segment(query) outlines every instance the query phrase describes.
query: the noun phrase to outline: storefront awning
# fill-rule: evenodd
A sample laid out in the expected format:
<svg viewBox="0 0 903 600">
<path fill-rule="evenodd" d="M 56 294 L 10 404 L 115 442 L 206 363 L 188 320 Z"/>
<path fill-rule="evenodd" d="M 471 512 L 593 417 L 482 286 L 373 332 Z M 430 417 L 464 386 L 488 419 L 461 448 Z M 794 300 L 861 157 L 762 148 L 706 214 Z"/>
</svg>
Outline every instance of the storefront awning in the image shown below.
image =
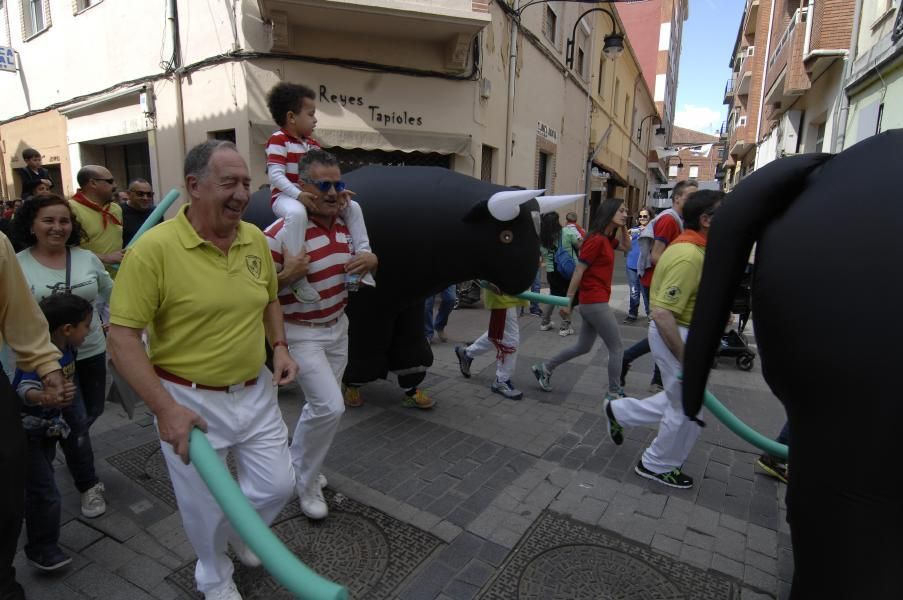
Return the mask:
<svg viewBox="0 0 903 600">
<path fill-rule="evenodd" d="M 409 131 L 385 129 L 381 130 L 360 130 L 326 129 L 317 128 L 313 135 L 322 146 L 349 149 L 435 153 L 450 155 L 457 154 L 470 154 L 471 136 L 466 134 L 454 134 L 435 132 Z M 252 128 L 253 142 L 262 145 L 266 143 L 274 129 L 273 125 L 254 124 Z"/>
</svg>

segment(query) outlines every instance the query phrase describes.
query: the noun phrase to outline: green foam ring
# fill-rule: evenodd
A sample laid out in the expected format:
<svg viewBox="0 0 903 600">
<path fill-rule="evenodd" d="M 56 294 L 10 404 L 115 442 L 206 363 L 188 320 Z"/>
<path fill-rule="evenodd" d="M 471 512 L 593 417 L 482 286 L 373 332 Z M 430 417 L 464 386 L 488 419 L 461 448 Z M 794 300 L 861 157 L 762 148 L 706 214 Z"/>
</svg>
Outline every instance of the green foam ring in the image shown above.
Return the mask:
<svg viewBox="0 0 903 600">
<path fill-rule="evenodd" d="M 345 588 L 320 576 L 308 567 L 286 548 L 261 518 L 242 492 L 202 431 L 194 427 L 191 433 L 189 450 L 191 461 L 239 536 L 259 558 L 266 569 L 281 585 L 301 600 L 347 600 L 348 594 Z"/>
<path fill-rule="evenodd" d="M 730 430 L 744 440 L 756 447 L 778 458 L 786 459 L 788 455 L 788 445 L 782 444 L 764 436 L 753 429 L 737 417 L 728 409 L 710 392 L 706 389 L 704 399 L 704 406 Z M 560 306 L 569 306 L 569 298 L 542 294 L 530 292 L 523 292 L 515 297 L 535 302 Z"/>
<path fill-rule="evenodd" d="M 177 189 L 171 189 L 155 208 L 136 232 L 125 248 L 129 248 L 147 231 L 161 221 L 165 213 L 169 208 L 178 198 L 180 194 Z M 112 264 L 111 268 L 118 270 L 121 264 Z"/>
</svg>

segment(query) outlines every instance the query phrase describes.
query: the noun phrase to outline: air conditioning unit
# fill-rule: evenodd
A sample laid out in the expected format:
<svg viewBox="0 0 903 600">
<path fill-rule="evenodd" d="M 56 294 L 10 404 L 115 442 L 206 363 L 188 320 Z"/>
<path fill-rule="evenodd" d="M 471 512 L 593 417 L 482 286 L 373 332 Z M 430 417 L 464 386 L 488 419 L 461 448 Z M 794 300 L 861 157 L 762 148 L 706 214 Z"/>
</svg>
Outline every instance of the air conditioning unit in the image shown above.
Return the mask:
<svg viewBox="0 0 903 600">
<path fill-rule="evenodd" d="M 750 57 L 754 56 L 755 52 L 755 46 L 750 46 L 746 48 L 746 53 L 747 57 Z"/>
<path fill-rule="evenodd" d="M 747 123 L 747 116 L 743 115 L 745 116 L 740 116 L 737 121 L 737 126 L 745 126 Z"/>
</svg>

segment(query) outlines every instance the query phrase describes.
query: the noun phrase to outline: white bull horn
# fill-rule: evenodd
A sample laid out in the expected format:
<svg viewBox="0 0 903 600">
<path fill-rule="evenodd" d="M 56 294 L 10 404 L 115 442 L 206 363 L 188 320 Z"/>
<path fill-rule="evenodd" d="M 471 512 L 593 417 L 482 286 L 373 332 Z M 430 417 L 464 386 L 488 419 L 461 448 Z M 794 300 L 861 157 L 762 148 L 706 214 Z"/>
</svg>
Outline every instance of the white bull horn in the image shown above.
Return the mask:
<svg viewBox="0 0 903 600">
<path fill-rule="evenodd" d="M 584 198 L 585 194 L 573 194 L 569 195 L 549 196 L 544 196 L 536 198 L 540 207 L 540 213 L 546 213 L 556 209 L 556 208 L 573 203 Z"/>
<path fill-rule="evenodd" d="M 498 192 L 492 195 L 487 204 L 489 212 L 496 220 L 503 221 L 510 221 L 515 219 L 519 215 L 520 209 L 520 205 L 542 194 L 546 190 L 540 189 L 538 190 L 509 190 Z"/>
</svg>

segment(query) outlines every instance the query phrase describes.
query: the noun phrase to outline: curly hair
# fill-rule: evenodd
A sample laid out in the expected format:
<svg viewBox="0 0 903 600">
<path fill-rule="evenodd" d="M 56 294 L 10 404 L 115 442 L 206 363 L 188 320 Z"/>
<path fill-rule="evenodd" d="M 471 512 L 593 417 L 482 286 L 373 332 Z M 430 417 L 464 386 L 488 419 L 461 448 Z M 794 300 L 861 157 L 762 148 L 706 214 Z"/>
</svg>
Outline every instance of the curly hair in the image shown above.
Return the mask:
<svg viewBox="0 0 903 600">
<path fill-rule="evenodd" d="M 26 248 L 33 246 L 37 243 L 36 237 L 32 231 L 32 227 L 40 209 L 51 206 L 60 205 L 64 206 L 69 210 L 72 224 L 72 231 L 66 243 L 67 246 L 76 246 L 86 239 L 84 232 L 69 204 L 64 198 L 55 194 L 43 194 L 30 197 L 17 209 L 12 220 L 12 236 L 19 247 Z"/>
<path fill-rule="evenodd" d="M 300 112 L 304 97 L 314 101 L 317 97 L 313 89 L 303 85 L 287 82 L 280 82 L 273 87 L 268 93 L 266 98 L 269 111 L 276 124 L 281 127 L 285 125 L 286 120 L 286 116 L 289 111 L 297 113 Z"/>
</svg>

